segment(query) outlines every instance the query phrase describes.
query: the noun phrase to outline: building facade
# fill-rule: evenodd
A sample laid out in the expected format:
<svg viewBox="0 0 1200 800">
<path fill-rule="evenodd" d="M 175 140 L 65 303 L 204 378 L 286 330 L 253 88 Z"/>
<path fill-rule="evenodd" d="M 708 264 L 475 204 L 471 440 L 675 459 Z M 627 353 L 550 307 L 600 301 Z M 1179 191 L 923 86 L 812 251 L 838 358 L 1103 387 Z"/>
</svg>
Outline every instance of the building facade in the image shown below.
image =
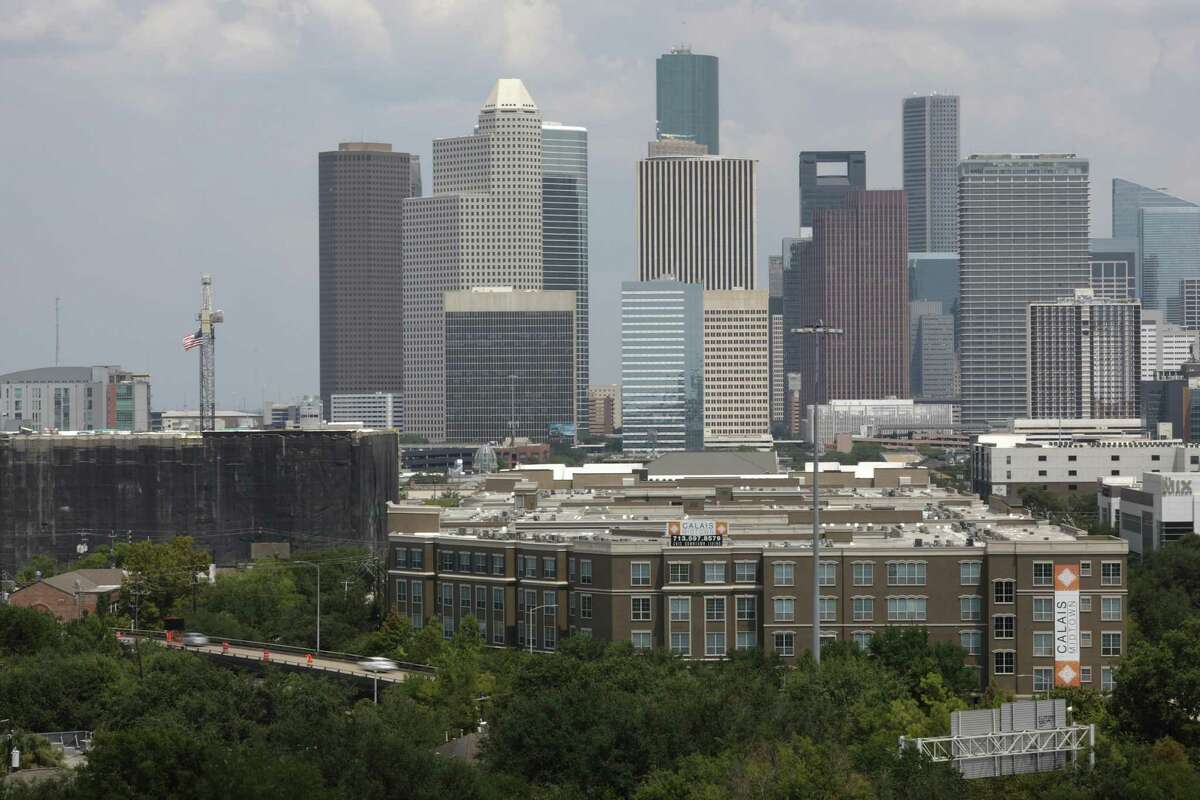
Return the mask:
<svg viewBox="0 0 1200 800">
<path fill-rule="evenodd" d="M 1125 240 L 1138 240 L 1141 211 L 1146 208 L 1167 207 L 1195 207 L 1194 203 L 1171 195 L 1162 189 L 1151 188 L 1125 179 L 1116 178 L 1112 179 L 1112 197 L 1111 208 L 1112 222 L 1111 229 L 1113 238 Z"/>
<path fill-rule="evenodd" d="M 1031 303 L 1053 302 L 1091 284 L 1088 263 L 1089 198 L 1088 161 L 1073 155 L 1003 154 L 971 156 L 960 165 L 959 211 L 960 269 L 960 349 L 962 420 L 965 430 L 980 430 L 1026 416 L 1026 307 Z"/>
<path fill-rule="evenodd" d="M 704 293 L 703 373 L 704 423 L 704 447 L 721 447 L 771 445 L 771 404 L 770 363 L 771 320 L 768 292 L 764 290 L 709 290 Z"/>
<path fill-rule="evenodd" d="M 1200 330 L 1200 278 L 1189 278 L 1181 281 L 1181 318 L 1182 326 L 1185 330 L 1194 331 Z"/>
<path fill-rule="evenodd" d="M 641 452 L 703 449 L 704 431 L 704 290 L 701 285 L 667 281 L 623 282 L 621 302 L 621 330 L 622 364 L 621 405 L 624 451 Z"/>
<path fill-rule="evenodd" d="M 151 430 L 151 388 L 149 375 L 127 371 L 117 366 L 95 366 L 91 367 L 50 367 L 0 374 L 0 431 L 14 431 L 22 428 L 68 430 L 117 430 L 139 432 Z"/>
<path fill-rule="evenodd" d="M 420 196 L 422 188 L 419 156 L 393 151 L 390 143 L 344 142 L 336 150 L 321 152 L 318 157 L 319 287 L 319 348 L 320 392 L 327 414 L 332 393 L 403 392 L 402 266 L 404 198 Z"/>
<path fill-rule="evenodd" d="M 1194 533 L 1200 533 L 1200 494 L 1196 489 L 1200 487 L 1194 472 L 1147 472 L 1134 479 L 1101 479 L 1101 487 L 1097 495 L 1098 511 L 1101 520 L 1114 530 L 1128 543 L 1130 551 L 1144 556 Z"/>
<path fill-rule="evenodd" d="M 815 434 L 825 446 L 834 443 L 838 435 L 865 436 L 911 436 L 916 439 L 954 433 L 955 428 L 954 405 L 947 403 L 918 403 L 908 399 L 887 398 L 883 399 L 836 399 L 820 405 Z M 813 406 L 808 406 L 806 420 L 805 441 L 814 442 Z"/>
<path fill-rule="evenodd" d="M 366 428 L 381 429 L 401 429 L 403 420 L 403 395 L 398 393 L 379 393 L 365 394 L 336 394 L 331 396 L 331 410 L 329 421 L 333 423 L 361 422 Z"/>
<path fill-rule="evenodd" d="M 1161 311 L 1143 310 L 1141 317 L 1140 348 L 1140 357 L 1141 381 L 1154 380 L 1157 372 L 1178 370 L 1183 364 L 1195 359 L 1197 346 L 1200 341 L 1200 332 L 1187 330 L 1181 326 L 1168 323 L 1163 320 L 1164 315 Z"/>
<path fill-rule="evenodd" d="M 813 226 L 813 214 L 819 209 L 843 208 L 850 193 L 866 189 L 866 160 L 865 151 L 802 151 L 799 155 L 800 228 Z"/>
<path fill-rule="evenodd" d="M 959 293 L 959 258 L 957 253 L 912 252 L 908 253 L 909 276 L 909 296 L 911 301 L 929 301 L 941 303 L 943 313 L 951 315 L 954 320 L 956 354 L 958 347 L 958 328 L 960 308 Z"/>
<path fill-rule="evenodd" d="M 696 157 L 709 155 L 708 148 L 704 145 L 694 141 L 689 137 L 667 135 L 669 136 L 660 136 L 657 140 L 649 142 L 647 148 L 647 158 L 675 157 Z"/>
<path fill-rule="evenodd" d="M 920 399 L 948 401 L 957 397 L 957 362 L 955 350 L 954 317 L 944 313 L 941 302 L 927 301 L 910 301 L 910 379 L 913 396 Z"/>
<path fill-rule="evenodd" d="M 621 397 L 621 384 L 594 384 L 588 387 L 588 394 L 589 400 L 602 399 L 607 398 L 612 400 L 612 423 L 615 428 L 622 428 Z"/>
<path fill-rule="evenodd" d="M 1091 272 L 1091 288 L 1095 297 L 1102 299 L 1117 300 L 1138 299 L 1138 243 L 1136 239 L 1090 239 L 1089 244 L 1089 265 Z"/>
<path fill-rule="evenodd" d="M 908 206 L 908 248 L 910 252 L 957 252 L 957 202 L 959 147 L 959 96 L 935 95 L 904 98 L 902 112 L 903 134 L 903 184 Z"/>
<path fill-rule="evenodd" d="M 1168 322 L 1183 325 L 1183 300 L 1182 285 L 1185 280 L 1200 278 L 1200 206 L 1175 207 L 1159 206 L 1142 208 L 1139 218 L 1139 229 L 1142 300 L 1145 307 L 1163 312 Z"/>
<path fill-rule="evenodd" d="M 706 147 L 707 155 L 719 155 L 719 59 L 715 56 L 692 53 L 690 46 L 684 45 L 658 57 L 656 63 L 656 138 L 677 137 L 686 138 Z"/>
</svg>

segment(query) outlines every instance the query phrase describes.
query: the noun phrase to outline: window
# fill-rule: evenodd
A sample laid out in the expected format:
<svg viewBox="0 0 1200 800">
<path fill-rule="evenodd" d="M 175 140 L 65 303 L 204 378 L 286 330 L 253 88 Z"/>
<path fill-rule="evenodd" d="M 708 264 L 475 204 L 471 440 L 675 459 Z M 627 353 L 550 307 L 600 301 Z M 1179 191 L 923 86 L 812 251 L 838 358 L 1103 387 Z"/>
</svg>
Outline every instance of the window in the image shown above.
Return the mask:
<svg viewBox="0 0 1200 800">
<path fill-rule="evenodd" d="M 712 632 L 705 635 L 705 655 L 710 657 L 719 656 L 724 656 L 726 652 L 725 639 L 725 634 L 722 632 Z"/>
<path fill-rule="evenodd" d="M 973 656 L 979 655 L 982 651 L 982 635 L 980 631 L 974 630 L 969 631 L 960 631 L 960 645 L 967 654 Z"/>
<path fill-rule="evenodd" d="M 542 561 L 543 571 L 543 577 L 553 579 L 557 577 L 557 559 L 554 557 L 543 557 Z"/>
<path fill-rule="evenodd" d="M 736 619 L 739 621 L 748 621 L 753 622 L 756 618 L 756 598 L 753 596 L 740 596 L 735 598 L 736 608 Z"/>
<path fill-rule="evenodd" d="M 794 622 L 795 614 L 795 602 L 794 598 L 788 597 L 777 597 L 773 599 L 774 617 L 774 622 Z"/>
<path fill-rule="evenodd" d="M 1015 617 L 1011 615 L 993 615 L 993 638 L 998 639 L 1012 639 L 1015 635 Z"/>
<path fill-rule="evenodd" d="M 592 629 L 589 627 L 581 627 L 579 630 L 579 637 L 586 639 L 592 639 Z"/>
<path fill-rule="evenodd" d="M 505 630 L 503 624 L 494 624 L 493 629 L 492 640 L 494 644 L 505 644 Z"/>
<path fill-rule="evenodd" d="M 443 619 L 443 637 L 448 640 L 453 639 L 455 626 L 455 622 L 453 616 L 448 616 Z"/>
<path fill-rule="evenodd" d="M 1047 475 L 1047 470 L 1042 469 L 1044 470 L 1038 470 L 1038 476 L 1041 477 L 1046 477 Z"/>
<path fill-rule="evenodd" d="M 755 632 L 752 630 L 741 630 L 736 632 L 736 642 L 735 646 L 736 650 L 748 650 L 752 649 L 756 646 L 755 637 Z"/>
<path fill-rule="evenodd" d="M 1053 634 L 1049 632 L 1035 632 L 1033 635 L 1033 657 L 1052 657 L 1054 654 L 1053 639 Z"/>
<path fill-rule="evenodd" d="M 852 600 L 852 620 L 858 622 L 868 622 L 873 621 L 873 598 L 869 597 L 854 597 Z"/>
<path fill-rule="evenodd" d="M 1121 654 L 1122 644 L 1121 639 L 1123 635 L 1119 632 L 1102 632 L 1101 637 L 1101 657 L 1119 657 Z"/>
<path fill-rule="evenodd" d="M 682 584 L 690 583 L 690 563 L 683 563 L 673 562 L 669 564 L 669 582 L 675 584 L 684 583 Z"/>
<path fill-rule="evenodd" d="M 1032 687 L 1034 692 L 1049 692 L 1053 687 L 1053 668 L 1049 667 L 1035 667 L 1033 670 L 1033 685 Z"/>
<path fill-rule="evenodd" d="M 1101 692 L 1111 692 L 1115 687 L 1115 670 L 1111 667 L 1101 667 Z M 1193 455 L 1193 461 L 1197 458 Z"/>
<path fill-rule="evenodd" d="M 439 571 L 453 571 L 455 562 L 453 553 L 446 551 L 439 551 L 438 558 Z"/>
<path fill-rule="evenodd" d="M 852 639 L 857 646 L 864 651 L 869 650 L 873 637 L 873 633 L 869 631 L 857 631 L 852 634 Z"/>
<path fill-rule="evenodd" d="M 423 549 L 411 549 L 409 552 L 409 566 L 413 569 L 423 569 Z"/>
<path fill-rule="evenodd" d="M 1038 462 L 1046 462 L 1047 460 L 1047 456 L 1045 455 L 1039 455 L 1037 458 Z"/>
<path fill-rule="evenodd" d="M 1077 456 L 1075 455 L 1069 455 L 1067 458 L 1068 462 L 1076 462 L 1077 460 Z"/>
<path fill-rule="evenodd" d="M 754 583 L 757 579 L 757 574 L 756 563 L 752 561 L 739 561 L 735 563 L 735 582 L 742 583 Z"/>
<path fill-rule="evenodd" d="M 1092 574 L 1092 566 L 1091 561 L 1080 561 L 1079 563 L 1080 577 L 1090 577 Z"/>
<path fill-rule="evenodd" d="M 458 571 L 466 573 L 472 571 L 472 554 L 468 552 L 460 552 L 457 554 L 458 566 Z"/>
<path fill-rule="evenodd" d="M 1088 630 L 1080 631 L 1080 648 L 1091 648 L 1093 645 L 1093 640 L 1092 631 Z"/>
<path fill-rule="evenodd" d="M 1053 621 L 1053 599 L 1050 597 L 1035 597 L 1033 600 L 1033 622 L 1049 622 Z"/>
<path fill-rule="evenodd" d="M 631 643 L 635 651 L 647 651 L 651 649 L 652 635 L 650 631 L 633 631 L 631 634 Z"/>
<path fill-rule="evenodd" d="M 690 620 L 690 598 L 686 597 L 673 597 L 669 598 L 670 616 L 671 622 L 686 622 Z"/>
<path fill-rule="evenodd" d="M 976 595 L 974 596 L 962 596 L 959 598 L 960 602 L 960 621 L 971 622 L 978 622 L 982 620 L 982 598 Z"/>
<path fill-rule="evenodd" d="M 568 581 L 574 584 L 577 580 L 577 574 L 576 559 L 573 557 L 568 558 Z"/>
<path fill-rule="evenodd" d="M 705 597 L 705 620 L 711 622 L 725 622 L 725 598 L 721 597 Z"/>
<path fill-rule="evenodd" d="M 874 562 L 854 562 L 852 566 L 853 576 L 853 581 L 855 586 L 873 586 L 873 574 Z"/>
<path fill-rule="evenodd" d="M 774 648 L 777 655 L 790 657 L 795 655 L 795 632 L 776 632 L 774 635 Z"/>
<path fill-rule="evenodd" d="M 1092 611 L 1092 595 L 1080 595 L 1080 609 L 1081 613 Z"/>
<path fill-rule="evenodd" d="M 505 559 L 503 554 L 494 554 L 491 556 L 492 572 L 493 575 L 503 575 L 505 571 Z"/>
<path fill-rule="evenodd" d="M 888 621 L 926 621 L 926 597 L 888 597 Z"/>
<path fill-rule="evenodd" d="M 543 648 L 553 650 L 556 646 L 557 628 L 552 625 L 543 626 Z"/>
<path fill-rule="evenodd" d="M 475 603 L 477 615 L 482 615 L 486 612 L 488 595 L 487 587 L 479 586 L 475 590 Z"/>
<path fill-rule="evenodd" d="M 453 610 L 453 586 L 450 584 L 442 584 L 441 589 L 443 613 L 447 613 L 452 614 Z"/>
<path fill-rule="evenodd" d="M 579 583 L 586 585 L 590 585 L 592 582 L 592 561 L 589 559 L 580 559 L 579 566 L 580 571 L 579 576 Z"/>
<path fill-rule="evenodd" d="M 1110 456 L 1110 461 L 1114 462 L 1118 462 L 1120 460 L 1120 456 L 1118 455 L 1114 455 Z"/>
<path fill-rule="evenodd" d="M 724 583 L 726 578 L 726 566 L 725 562 L 705 562 L 704 567 L 704 583 Z"/>
<path fill-rule="evenodd" d="M 1101 567 L 1101 585 L 1106 586 L 1117 586 L 1121 585 L 1121 562 L 1102 562 Z"/>
<path fill-rule="evenodd" d="M 395 547 L 393 551 L 393 564 L 395 568 L 407 568 L 408 564 L 408 553 L 407 549 L 400 547 Z"/>
<path fill-rule="evenodd" d="M 650 621 L 651 617 L 651 601 L 649 596 L 635 596 L 631 598 L 631 621 Z"/>
<path fill-rule="evenodd" d="M 631 562 L 630 567 L 630 582 L 632 586 L 649 586 L 651 578 L 651 566 L 649 562 Z"/>
<path fill-rule="evenodd" d="M 1119 597 L 1101 597 L 1101 621 L 1119 621 L 1122 617 L 1122 599 Z"/>
<path fill-rule="evenodd" d="M 887 575 L 888 585 L 895 586 L 926 585 L 926 562 L 887 562 Z"/>
<path fill-rule="evenodd" d="M 999 675 L 1010 675 L 1015 673 L 1015 653 L 1012 651 L 994 651 L 994 674 Z"/>
<path fill-rule="evenodd" d="M 474 565 L 474 571 L 477 573 L 486 573 L 488 570 L 488 553 L 476 553 L 473 555 Z"/>
<path fill-rule="evenodd" d="M 576 592 L 568 592 L 569 617 L 576 617 L 578 612 L 578 598 Z"/>
<path fill-rule="evenodd" d="M 773 565 L 773 585 L 778 587 L 783 586 L 794 586 L 794 572 L 795 566 L 794 562 L 775 562 Z"/>
<path fill-rule="evenodd" d="M 837 618 L 837 599 L 833 597 L 821 597 L 819 600 L 819 614 L 821 622 L 835 622 Z"/>
<path fill-rule="evenodd" d="M 1084 684 L 1090 684 L 1092 681 L 1092 667 L 1088 666 L 1080 666 L 1080 681 Z"/>
<path fill-rule="evenodd" d="M 1071 469 L 1072 470 L 1068 470 L 1068 476 L 1071 477 L 1076 477 L 1077 475 L 1077 470 Z"/>
<path fill-rule="evenodd" d="M 686 632 L 672 632 L 670 635 L 670 648 L 672 653 L 680 655 L 690 655 L 690 633 Z"/>
<path fill-rule="evenodd" d="M 1032 566 L 1033 570 L 1033 585 L 1041 587 L 1053 586 L 1053 562 L 1034 562 Z"/>
<path fill-rule="evenodd" d="M 397 580 L 395 583 L 395 605 L 407 605 L 407 580 Z"/>
<path fill-rule="evenodd" d="M 1015 592 L 1015 582 L 1011 580 L 998 580 L 993 583 L 993 589 L 994 593 L 993 602 L 997 604 L 1010 604 L 1014 602 Z"/>
<path fill-rule="evenodd" d="M 960 585 L 978 585 L 981 580 L 982 562 L 978 561 L 965 561 L 959 563 L 960 569 Z"/>
<path fill-rule="evenodd" d="M 836 585 L 836 576 L 837 562 L 827 562 L 823 561 L 818 564 L 818 585 L 824 587 L 831 587 Z"/>
<path fill-rule="evenodd" d="M 585 620 L 592 619 L 592 595 L 588 594 L 579 594 L 579 618 Z"/>
<path fill-rule="evenodd" d="M 460 605 L 462 609 L 469 611 L 472 606 L 472 588 L 468 585 L 460 585 Z"/>
</svg>

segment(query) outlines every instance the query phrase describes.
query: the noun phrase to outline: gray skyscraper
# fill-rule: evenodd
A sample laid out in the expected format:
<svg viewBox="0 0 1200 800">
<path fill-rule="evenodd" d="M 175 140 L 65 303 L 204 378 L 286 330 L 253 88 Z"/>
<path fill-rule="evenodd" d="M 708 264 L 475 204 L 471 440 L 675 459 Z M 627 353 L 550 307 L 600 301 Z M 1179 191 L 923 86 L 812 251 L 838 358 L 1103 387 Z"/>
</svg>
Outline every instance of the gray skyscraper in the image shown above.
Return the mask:
<svg viewBox="0 0 1200 800">
<path fill-rule="evenodd" d="M 1112 237 L 1118 239 L 1136 239 L 1138 235 L 1139 213 L 1143 208 L 1154 207 L 1193 207 L 1197 204 L 1168 194 L 1162 189 L 1151 188 L 1124 179 L 1114 178 L 1112 182 Z"/>
<path fill-rule="evenodd" d="M 942 303 L 937 301 L 917 300 L 910 302 L 911 389 L 914 397 L 925 400 L 950 400 L 956 398 L 955 383 L 956 363 L 953 316 L 943 313 Z"/>
<path fill-rule="evenodd" d="M 331 394 L 384 392 L 399 393 L 403 390 L 402 267 L 402 224 L 404 199 L 422 193 L 419 156 L 392 151 L 390 143 L 340 143 L 338 150 L 321 152 L 318 159 L 319 223 L 319 385 L 327 416 Z"/>
<path fill-rule="evenodd" d="M 1188 279 L 1200 278 L 1200 206 L 1155 206 L 1142 208 L 1140 212 L 1139 228 L 1142 299 L 1145 308 L 1164 312 L 1168 323 L 1183 324 L 1182 282 Z"/>
<path fill-rule="evenodd" d="M 800 227 L 810 227 L 813 223 L 813 212 L 818 209 L 843 208 L 850 193 L 866 189 L 865 151 L 802 151 L 799 156 Z"/>
<path fill-rule="evenodd" d="M 957 194 L 959 151 L 959 98 L 953 94 L 904 98 L 903 107 L 903 182 L 908 204 L 909 252 L 957 252 Z"/>
<path fill-rule="evenodd" d="M 959 213 L 960 265 L 960 340 L 962 423 L 967 430 L 982 430 L 990 424 L 1027 416 L 1026 307 L 1031 303 L 1052 303 L 1090 285 L 1088 258 L 1089 206 L 1089 166 L 1087 160 L 1074 155 L 1006 154 L 971 156 L 960 165 Z"/>
<path fill-rule="evenodd" d="M 576 301 L 575 322 L 576 369 L 575 382 L 577 397 L 576 421 L 581 433 L 588 430 L 589 408 L 587 393 L 589 382 L 589 274 L 588 185 L 588 133 L 586 128 L 569 126 L 547 121 L 542 127 L 543 171 L 543 255 L 544 289 L 549 290 L 565 290 L 574 292 Z"/>
<path fill-rule="evenodd" d="M 684 45 L 658 57 L 656 64 L 656 86 L 657 136 L 690 137 L 693 141 L 706 146 L 708 155 L 719 155 L 719 62 L 716 56 L 693 54 L 689 46 Z"/>
</svg>

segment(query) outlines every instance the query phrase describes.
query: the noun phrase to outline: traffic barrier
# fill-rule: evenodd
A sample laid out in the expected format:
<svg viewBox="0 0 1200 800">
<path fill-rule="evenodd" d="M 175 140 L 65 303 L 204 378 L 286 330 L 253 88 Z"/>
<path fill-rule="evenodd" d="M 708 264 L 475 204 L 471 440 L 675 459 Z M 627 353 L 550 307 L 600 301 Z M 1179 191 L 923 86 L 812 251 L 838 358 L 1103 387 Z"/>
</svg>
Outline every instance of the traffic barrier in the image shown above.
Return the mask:
<svg viewBox="0 0 1200 800">
<path fill-rule="evenodd" d="M 262 657 L 262 661 L 265 663 L 269 663 L 270 659 L 270 654 L 268 650 L 264 649 Z"/>
</svg>

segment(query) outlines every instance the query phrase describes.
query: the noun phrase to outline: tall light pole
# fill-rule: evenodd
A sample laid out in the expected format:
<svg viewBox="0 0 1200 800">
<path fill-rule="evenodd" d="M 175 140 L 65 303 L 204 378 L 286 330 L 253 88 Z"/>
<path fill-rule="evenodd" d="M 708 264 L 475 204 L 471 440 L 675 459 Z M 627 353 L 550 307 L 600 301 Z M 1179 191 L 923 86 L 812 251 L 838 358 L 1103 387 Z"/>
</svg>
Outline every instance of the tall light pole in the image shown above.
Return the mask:
<svg viewBox="0 0 1200 800">
<path fill-rule="evenodd" d="M 822 319 L 815 325 L 792 328 L 793 334 L 815 335 L 815 363 L 812 395 L 814 399 L 811 434 L 813 439 L 812 522 L 812 639 L 811 652 L 816 663 L 820 664 L 821 631 L 820 624 L 820 549 L 819 482 L 819 457 L 821 450 L 821 438 L 819 428 L 821 353 L 823 340 L 830 335 L 839 335 L 844 333 L 844 329 L 825 325 Z"/>
<path fill-rule="evenodd" d="M 534 607 L 528 610 L 529 616 L 529 625 L 527 629 L 527 637 L 530 653 L 534 653 L 534 640 L 535 642 L 534 630 L 535 612 L 549 608 L 557 609 L 557 604 L 547 604 Z"/>
<path fill-rule="evenodd" d="M 316 562 L 298 560 L 294 560 L 289 563 L 306 565 L 315 567 L 317 573 L 316 594 L 316 652 L 320 653 L 320 602 L 321 596 L 320 573 L 320 564 Z"/>
</svg>

